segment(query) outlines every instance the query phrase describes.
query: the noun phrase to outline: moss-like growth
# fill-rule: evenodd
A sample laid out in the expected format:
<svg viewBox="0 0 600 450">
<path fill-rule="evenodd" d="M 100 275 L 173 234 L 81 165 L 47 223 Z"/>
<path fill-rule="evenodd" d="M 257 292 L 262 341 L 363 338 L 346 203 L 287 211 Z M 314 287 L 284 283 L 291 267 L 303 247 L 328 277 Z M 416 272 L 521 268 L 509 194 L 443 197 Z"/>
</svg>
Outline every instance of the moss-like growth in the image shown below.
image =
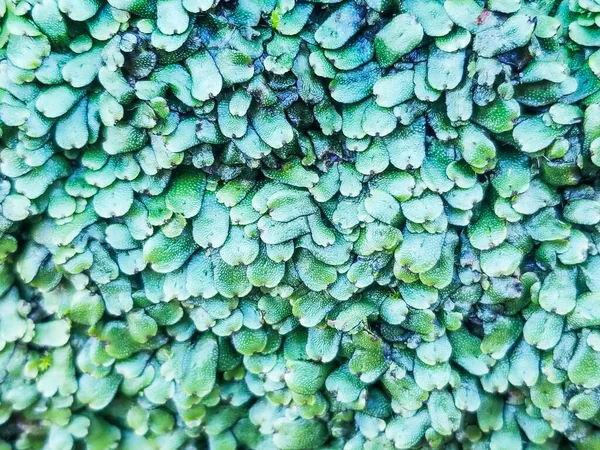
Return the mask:
<svg viewBox="0 0 600 450">
<path fill-rule="evenodd" d="M 600 5 L 593 0 L 149 0 L 0 0 L 0 449 L 39 450 L 344 449 L 597 449 L 600 445 Z"/>
</svg>

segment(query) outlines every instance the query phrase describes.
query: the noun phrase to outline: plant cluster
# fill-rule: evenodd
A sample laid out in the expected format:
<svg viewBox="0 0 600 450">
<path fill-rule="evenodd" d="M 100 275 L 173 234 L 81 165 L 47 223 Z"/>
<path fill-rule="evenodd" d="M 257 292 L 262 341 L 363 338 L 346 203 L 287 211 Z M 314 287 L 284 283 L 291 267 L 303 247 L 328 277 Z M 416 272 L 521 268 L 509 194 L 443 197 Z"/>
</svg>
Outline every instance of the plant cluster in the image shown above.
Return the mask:
<svg viewBox="0 0 600 450">
<path fill-rule="evenodd" d="M 592 0 L 111 0 L 0 0 L 0 450 L 147 450 L 320 449 L 343 450 L 433 449 L 502 450 L 600 449 L 600 2 Z"/>
</svg>

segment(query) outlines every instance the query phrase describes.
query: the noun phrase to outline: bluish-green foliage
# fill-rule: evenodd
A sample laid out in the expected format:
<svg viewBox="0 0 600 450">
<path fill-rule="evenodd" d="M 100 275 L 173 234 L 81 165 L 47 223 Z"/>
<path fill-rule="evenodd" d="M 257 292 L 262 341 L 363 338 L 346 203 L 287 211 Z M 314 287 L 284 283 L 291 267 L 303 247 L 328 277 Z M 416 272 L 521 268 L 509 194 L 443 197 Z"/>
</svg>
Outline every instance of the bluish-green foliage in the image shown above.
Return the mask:
<svg viewBox="0 0 600 450">
<path fill-rule="evenodd" d="M 190 450 L 194 449 L 369 450 L 413 449 L 524 450 L 600 450 L 600 50 L 600 3 L 596 0 L 34 0 L 0 0 L 0 450 Z"/>
</svg>

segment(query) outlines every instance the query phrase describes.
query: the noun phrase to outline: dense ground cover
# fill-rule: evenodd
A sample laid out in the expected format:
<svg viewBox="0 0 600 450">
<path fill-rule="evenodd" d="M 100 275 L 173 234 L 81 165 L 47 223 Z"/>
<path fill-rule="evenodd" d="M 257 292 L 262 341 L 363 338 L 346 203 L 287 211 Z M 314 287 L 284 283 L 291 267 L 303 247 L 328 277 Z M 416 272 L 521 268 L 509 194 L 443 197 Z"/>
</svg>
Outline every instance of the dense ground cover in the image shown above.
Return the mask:
<svg viewBox="0 0 600 450">
<path fill-rule="evenodd" d="M 59 450 L 322 449 L 600 449 L 600 79 L 600 4 L 593 0 L 405 0 L 221 0 L 0 0 L 0 448 Z"/>
</svg>

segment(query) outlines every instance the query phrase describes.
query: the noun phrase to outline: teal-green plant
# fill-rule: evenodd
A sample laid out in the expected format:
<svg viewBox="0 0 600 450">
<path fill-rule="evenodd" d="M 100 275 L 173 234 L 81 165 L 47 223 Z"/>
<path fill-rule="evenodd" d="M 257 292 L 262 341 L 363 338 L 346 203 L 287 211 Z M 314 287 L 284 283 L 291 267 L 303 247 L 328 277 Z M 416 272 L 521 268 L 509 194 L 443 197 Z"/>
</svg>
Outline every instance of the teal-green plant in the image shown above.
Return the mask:
<svg viewBox="0 0 600 450">
<path fill-rule="evenodd" d="M 0 450 L 276 450 L 379 450 L 406 449 L 527 450 L 600 450 L 600 3 L 596 0 L 16 0 L 0 0 Z"/>
</svg>

